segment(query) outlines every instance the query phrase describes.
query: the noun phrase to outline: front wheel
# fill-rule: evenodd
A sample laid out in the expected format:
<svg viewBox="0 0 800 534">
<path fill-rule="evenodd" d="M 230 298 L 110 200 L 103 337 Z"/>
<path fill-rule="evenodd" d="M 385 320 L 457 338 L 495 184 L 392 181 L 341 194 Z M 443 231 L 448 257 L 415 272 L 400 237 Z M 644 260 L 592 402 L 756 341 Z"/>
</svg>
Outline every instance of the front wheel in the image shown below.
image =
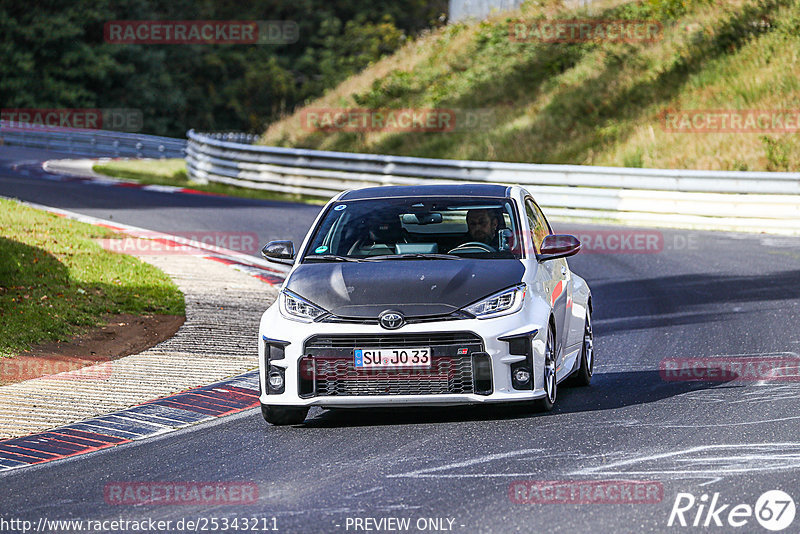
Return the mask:
<svg viewBox="0 0 800 534">
<path fill-rule="evenodd" d="M 545 350 L 545 359 L 543 367 L 545 397 L 534 400 L 534 410 L 543 412 L 552 410 L 556 401 L 557 393 L 556 363 L 555 352 L 555 336 L 552 326 L 548 330 L 548 335 Z"/>
<path fill-rule="evenodd" d="M 309 407 L 295 407 L 273 406 L 261 404 L 261 408 L 263 417 L 268 423 L 279 426 L 288 425 L 295 425 L 303 423 L 309 411 Z"/>
</svg>

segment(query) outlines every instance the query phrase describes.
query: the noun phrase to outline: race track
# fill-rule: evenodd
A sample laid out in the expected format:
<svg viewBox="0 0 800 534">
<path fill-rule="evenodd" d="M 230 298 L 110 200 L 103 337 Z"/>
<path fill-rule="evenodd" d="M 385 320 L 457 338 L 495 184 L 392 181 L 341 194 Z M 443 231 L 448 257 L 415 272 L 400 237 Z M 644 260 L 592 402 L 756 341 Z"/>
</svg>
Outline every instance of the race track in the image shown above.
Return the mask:
<svg viewBox="0 0 800 534">
<path fill-rule="evenodd" d="M 555 232 L 585 235 L 607 245 L 609 236 L 658 235 L 658 249 L 607 253 L 591 250 L 568 260 L 573 270 L 588 280 L 593 292 L 597 363 L 591 388 L 560 389 L 556 410 L 540 416 L 518 408 L 487 407 L 352 411 L 312 410 L 304 426 L 270 427 L 257 409 L 157 437 L 74 458 L 0 473 L 0 517 L 27 519 L 137 519 L 170 520 L 212 518 L 264 518 L 280 532 L 364 532 L 355 518 L 410 518 L 410 530 L 471 532 L 664 532 L 678 493 L 718 495 L 718 503 L 732 505 L 719 516 L 723 522 L 733 505 L 753 504 L 765 490 L 781 489 L 800 500 L 800 381 L 789 378 L 692 381 L 666 376 L 658 370 L 665 360 L 714 357 L 758 361 L 797 358 L 800 351 L 800 238 L 554 223 Z M 43 151 L 0 147 L 0 194 L 169 233 L 200 231 L 257 232 L 261 243 L 282 237 L 299 243 L 320 207 L 199 195 L 170 194 L 49 179 L 35 162 L 54 156 Z M 188 505 L 117 505 L 106 502 L 103 488 L 111 482 L 242 481 L 258 485 L 258 501 L 250 504 Z M 516 503 L 508 491 L 514 481 L 610 481 L 648 481 L 661 488 L 657 502 L 613 503 Z M 741 532 L 766 532 L 751 516 Z M 422 518 L 446 518 L 442 523 L 416 522 Z M 697 505 L 684 517 L 694 522 Z"/>
</svg>

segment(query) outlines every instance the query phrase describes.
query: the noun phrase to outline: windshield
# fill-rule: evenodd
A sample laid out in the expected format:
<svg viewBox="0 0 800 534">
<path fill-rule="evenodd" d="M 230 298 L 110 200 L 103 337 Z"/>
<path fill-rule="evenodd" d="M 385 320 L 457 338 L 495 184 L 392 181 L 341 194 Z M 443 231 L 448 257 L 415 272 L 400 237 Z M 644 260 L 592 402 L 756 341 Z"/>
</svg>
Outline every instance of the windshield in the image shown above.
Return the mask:
<svg viewBox="0 0 800 534">
<path fill-rule="evenodd" d="M 410 198 L 356 200 L 337 202 L 330 207 L 317 227 L 303 262 L 336 261 L 370 261 L 416 259 L 518 259 L 522 257 L 518 220 L 512 200 L 505 198 Z"/>
</svg>

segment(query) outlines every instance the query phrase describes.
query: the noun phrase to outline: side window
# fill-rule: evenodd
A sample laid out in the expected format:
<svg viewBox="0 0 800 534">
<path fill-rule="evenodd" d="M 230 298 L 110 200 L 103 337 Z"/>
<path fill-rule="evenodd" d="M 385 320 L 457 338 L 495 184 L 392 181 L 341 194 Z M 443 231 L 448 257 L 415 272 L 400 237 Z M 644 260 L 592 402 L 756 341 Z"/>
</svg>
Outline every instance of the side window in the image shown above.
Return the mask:
<svg viewBox="0 0 800 534">
<path fill-rule="evenodd" d="M 539 253 L 542 242 L 547 235 L 551 233 L 550 227 L 541 211 L 535 203 L 530 199 L 526 199 L 526 214 L 528 219 L 528 223 L 531 229 L 531 235 L 536 252 Z"/>
<path fill-rule="evenodd" d="M 546 232 L 542 238 L 547 235 L 549 235 L 553 233 L 552 229 L 543 213 L 537 204 L 534 201 L 534 208 L 537 215 L 537 219 L 544 228 Z"/>
</svg>

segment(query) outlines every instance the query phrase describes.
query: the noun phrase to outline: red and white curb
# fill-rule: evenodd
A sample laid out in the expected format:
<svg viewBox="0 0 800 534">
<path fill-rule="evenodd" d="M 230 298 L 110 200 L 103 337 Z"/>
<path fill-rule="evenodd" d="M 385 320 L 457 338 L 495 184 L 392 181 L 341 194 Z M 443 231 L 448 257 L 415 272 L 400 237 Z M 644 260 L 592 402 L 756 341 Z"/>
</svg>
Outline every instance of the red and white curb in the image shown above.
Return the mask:
<svg viewBox="0 0 800 534">
<path fill-rule="evenodd" d="M 95 164 L 108 162 L 114 160 L 110 158 L 100 158 L 98 159 L 79 159 L 49 160 L 41 163 L 41 168 L 48 174 L 47 178 L 52 180 L 70 182 L 83 182 L 102 186 L 119 187 L 164 193 L 172 193 L 214 196 L 227 196 L 220 194 L 207 192 L 189 188 L 175 186 L 142 184 L 136 181 L 110 177 L 97 173 L 92 169 Z"/>
<path fill-rule="evenodd" d="M 0 441 L 0 472 L 79 455 L 170 432 L 196 424 L 243 411 L 258 406 L 259 386 L 258 371 L 253 371 L 210 385 L 195 388 L 106 415 L 89 419 L 35 434 Z"/>
</svg>

